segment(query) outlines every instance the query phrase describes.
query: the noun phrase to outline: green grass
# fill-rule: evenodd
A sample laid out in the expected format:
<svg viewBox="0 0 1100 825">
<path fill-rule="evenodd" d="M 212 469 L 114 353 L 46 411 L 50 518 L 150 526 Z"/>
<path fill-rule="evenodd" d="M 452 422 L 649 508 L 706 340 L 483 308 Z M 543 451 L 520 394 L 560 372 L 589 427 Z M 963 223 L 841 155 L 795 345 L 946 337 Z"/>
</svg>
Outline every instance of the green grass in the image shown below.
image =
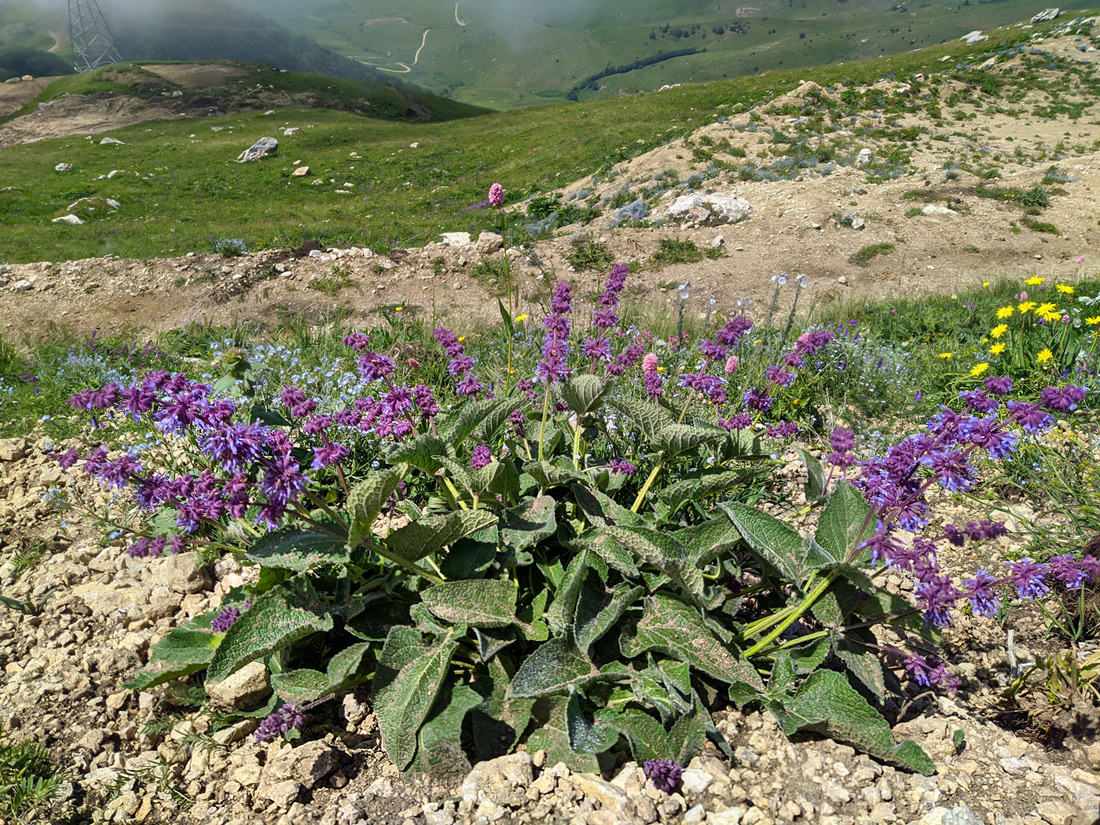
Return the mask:
<svg viewBox="0 0 1100 825">
<path fill-rule="evenodd" d="M 46 804 L 56 795 L 64 776 L 47 750 L 35 742 L 29 741 L 12 742 L 0 725 L 0 815 L 11 821 L 21 821 Z"/>
<path fill-rule="evenodd" d="M 866 245 L 862 247 L 856 252 L 851 255 L 848 260 L 851 264 L 862 266 L 867 264 L 875 258 L 889 254 L 895 250 L 896 244 L 889 242 L 880 242 Z"/>
<path fill-rule="evenodd" d="M 317 0 L 306 9 L 296 4 L 261 7 L 283 25 L 309 35 L 322 44 L 378 67 L 396 69 L 401 61 L 412 71 L 392 75 L 397 82 L 408 82 L 494 108 L 510 108 L 563 100 L 566 93 L 588 76 L 664 52 L 693 47 L 700 52 L 602 79 L 598 91 L 582 91 L 581 99 L 649 91 L 671 83 L 695 83 L 844 62 L 848 64 L 945 44 L 956 46 L 961 35 L 980 28 L 995 41 L 1004 35 L 997 27 L 1032 16 L 1035 8 L 1022 0 L 951 5 L 931 14 L 871 0 L 850 0 L 842 4 L 776 4 L 738 17 L 736 6 L 673 0 L 637 0 L 628 6 L 608 0 L 573 5 L 532 7 L 517 0 L 514 14 L 502 16 L 480 0 L 464 0 L 457 13 L 466 26 L 456 24 L 454 3 L 437 0 L 409 0 L 378 15 L 405 21 L 365 25 L 360 8 L 337 0 Z M 1063 8 L 1063 18 L 1074 9 L 1088 8 L 1088 2 L 1071 3 Z M 412 59 L 423 44 L 416 66 Z M 259 0 L 249 0 L 260 10 Z"/>
<path fill-rule="evenodd" d="M 651 261 L 659 267 L 680 263 L 691 263 L 701 261 L 704 257 L 703 253 L 691 239 L 680 239 L 667 238 L 661 239 L 659 248 L 651 257 Z"/>
</svg>

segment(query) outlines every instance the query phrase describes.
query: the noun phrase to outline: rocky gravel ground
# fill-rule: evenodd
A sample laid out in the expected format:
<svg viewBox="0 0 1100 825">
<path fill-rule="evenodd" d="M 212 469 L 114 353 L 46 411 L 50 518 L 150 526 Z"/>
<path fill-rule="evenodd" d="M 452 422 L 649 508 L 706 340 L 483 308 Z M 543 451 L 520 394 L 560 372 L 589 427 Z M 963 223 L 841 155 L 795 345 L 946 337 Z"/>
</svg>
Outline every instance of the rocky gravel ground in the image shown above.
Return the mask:
<svg viewBox="0 0 1100 825">
<path fill-rule="evenodd" d="M 202 823 L 206 825 L 399 823 L 403 825 L 454 825 L 458 823 L 685 823 L 689 825 L 769 825 L 773 823 L 918 823 L 922 825 L 1090 825 L 1100 820 L 1100 742 L 1096 741 L 1095 714 L 1077 718 L 1085 728 L 1049 749 L 993 723 L 988 697 L 1006 682 L 1008 663 L 996 629 L 961 626 L 950 637 L 964 682 L 957 697 L 920 697 L 894 709 L 897 736 L 915 739 L 932 756 L 939 770 L 931 778 L 903 772 L 835 742 L 810 738 L 788 741 L 768 713 L 718 710 L 714 720 L 734 751 L 732 764 L 712 748 L 688 764 L 677 793 L 656 790 L 635 763 L 612 765 L 604 776 L 577 774 L 546 761 L 544 752 L 518 753 L 478 765 L 467 775 L 406 779 L 387 761 L 367 694 L 341 696 L 313 710 L 299 741 L 259 744 L 250 736 L 259 720 L 221 721 L 259 706 L 271 691 L 263 665 L 251 665 L 224 682 L 206 705 L 172 684 L 137 693 L 122 686 L 146 660 L 149 646 L 182 620 L 217 606 L 223 594 L 250 576 L 228 555 L 204 570 L 193 554 L 139 561 L 102 542 L 100 528 L 75 507 L 59 514 L 53 502 L 63 490 L 71 503 L 125 516 L 125 504 L 55 465 L 45 439 L 0 440 L 0 593 L 29 607 L 0 611 L 0 721 L 17 739 L 30 738 L 48 747 L 68 773 L 61 800 L 37 820 L 52 823 Z M 27 569 L 13 559 L 37 547 L 45 554 Z"/>
</svg>

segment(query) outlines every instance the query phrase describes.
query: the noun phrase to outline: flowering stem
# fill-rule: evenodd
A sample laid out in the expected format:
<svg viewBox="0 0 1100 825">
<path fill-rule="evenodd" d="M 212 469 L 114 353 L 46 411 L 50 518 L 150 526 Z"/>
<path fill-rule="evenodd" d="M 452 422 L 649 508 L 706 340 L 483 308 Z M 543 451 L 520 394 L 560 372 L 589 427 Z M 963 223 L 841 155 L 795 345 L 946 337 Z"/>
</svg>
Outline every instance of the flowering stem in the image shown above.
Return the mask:
<svg viewBox="0 0 1100 825">
<path fill-rule="evenodd" d="M 582 431 L 582 426 L 579 418 L 574 428 L 573 451 L 572 453 L 574 468 L 579 471 L 580 469 L 580 446 Z"/>
<path fill-rule="evenodd" d="M 774 629 L 743 653 L 746 658 L 750 658 L 768 646 L 802 615 L 809 609 L 812 605 L 828 588 L 834 581 L 836 574 L 830 573 L 797 605 L 772 615 L 761 621 L 771 622 L 780 619 Z M 747 631 L 754 626 L 750 625 L 746 629 L 746 635 L 752 635 Z M 765 623 L 761 629 L 769 625 Z"/>
<path fill-rule="evenodd" d="M 631 512 L 637 513 L 641 506 L 649 490 L 663 466 L 664 458 L 662 457 L 654 467 L 639 492 L 631 508 Z"/>
<path fill-rule="evenodd" d="M 547 382 L 544 393 L 544 398 L 538 445 L 538 460 L 542 462 L 544 453 L 544 439 L 549 409 L 550 387 L 549 381 Z"/>
</svg>

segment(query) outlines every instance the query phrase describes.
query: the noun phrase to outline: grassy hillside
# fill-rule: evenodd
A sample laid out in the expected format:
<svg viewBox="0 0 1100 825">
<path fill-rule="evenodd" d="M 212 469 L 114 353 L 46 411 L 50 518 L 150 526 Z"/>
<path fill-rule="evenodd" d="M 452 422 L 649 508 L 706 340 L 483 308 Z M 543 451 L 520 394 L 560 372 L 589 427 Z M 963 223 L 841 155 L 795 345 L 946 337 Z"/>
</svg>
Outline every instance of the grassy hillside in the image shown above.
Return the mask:
<svg viewBox="0 0 1100 825">
<path fill-rule="evenodd" d="M 442 121 L 485 114 L 488 110 L 431 94 L 373 82 L 280 70 L 265 64 L 219 61 L 207 61 L 204 65 L 229 68 L 230 73 L 214 86 L 182 85 L 172 80 L 174 64 L 148 62 L 141 64 L 124 63 L 56 80 L 18 111 L 0 121 L 4 122 L 34 111 L 39 104 L 50 102 L 64 95 L 128 95 L 147 100 L 168 98 L 185 106 L 192 100 L 205 111 L 216 108 L 226 111 L 291 105 L 343 110 L 375 118 L 428 121 Z"/>
<path fill-rule="evenodd" d="M 481 201 L 490 182 L 501 180 L 512 199 L 555 188 L 663 144 L 698 127 L 791 90 L 801 79 L 799 71 L 787 71 L 703 85 L 689 85 L 660 93 L 566 105 L 538 107 L 437 124 L 393 123 L 330 111 L 281 109 L 277 117 L 249 114 L 138 125 L 112 133 L 123 145 L 73 138 L 12 147 L 0 154 L 0 218 L 7 261 L 57 260 L 112 254 L 146 258 L 212 249 L 224 238 L 238 238 L 250 249 L 316 240 L 332 245 L 368 245 L 377 250 L 429 241 L 442 231 L 486 228 L 491 216 L 465 208 Z M 961 68 L 968 82 L 982 80 L 972 67 L 1005 45 L 994 40 L 972 47 L 957 44 L 865 62 L 815 69 L 814 78 L 823 84 L 871 84 L 889 72 L 903 78 L 921 70 L 945 74 Z M 97 211 L 84 226 L 50 223 L 80 197 L 117 199 L 118 212 Z M 236 155 L 264 134 L 280 137 L 280 155 L 254 164 L 236 165 Z M 293 178 L 294 161 L 310 167 L 309 175 Z M 301 132 L 285 138 L 275 130 L 283 126 L 299 127 Z M 72 163 L 72 173 L 54 172 L 59 162 Z M 1029 31 L 1017 28 L 1003 39 L 1027 37 Z"/>
<path fill-rule="evenodd" d="M 668 59 L 646 69 L 613 74 L 578 92 L 580 100 L 655 89 L 665 84 L 709 81 L 769 71 L 863 60 L 957 40 L 974 29 L 988 30 L 1028 18 L 1040 9 L 1027 0 L 964 0 L 943 4 L 889 0 L 764 0 L 750 5 L 696 0 L 636 0 L 628 4 L 608 0 L 552 4 L 523 0 L 459 0 L 407 0 L 384 13 L 365 0 L 315 0 L 309 4 L 264 2 L 261 7 L 284 25 L 393 76 L 471 102 L 502 109 L 564 99 L 575 87 L 594 75 L 678 51 L 696 50 L 696 54 Z M 1075 0 L 1061 5 L 1064 14 L 1087 7 L 1089 0 Z"/>
</svg>

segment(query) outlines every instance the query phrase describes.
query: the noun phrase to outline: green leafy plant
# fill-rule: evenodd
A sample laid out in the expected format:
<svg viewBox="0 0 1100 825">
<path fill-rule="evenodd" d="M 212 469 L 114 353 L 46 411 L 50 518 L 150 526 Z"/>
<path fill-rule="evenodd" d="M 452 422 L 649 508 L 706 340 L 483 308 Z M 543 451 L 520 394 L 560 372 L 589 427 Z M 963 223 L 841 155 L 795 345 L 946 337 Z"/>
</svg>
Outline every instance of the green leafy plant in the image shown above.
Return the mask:
<svg viewBox="0 0 1100 825">
<path fill-rule="evenodd" d="M 6 731 L 0 725 L 0 814 L 16 822 L 24 821 L 36 811 L 48 804 L 57 794 L 65 778 L 63 772 L 59 770 L 49 752 L 37 743 L 26 741 L 13 742 Z"/>
<path fill-rule="evenodd" d="M 651 257 L 651 261 L 658 266 L 662 266 L 680 263 L 688 263 L 697 262 L 703 259 L 703 253 L 691 239 L 663 238 L 660 242 L 659 248 Z"/>
<path fill-rule="evenodd" d="M 454 770 L 524 745 L 579 769 L 596 770 L 626 750 L 636 759 L 690 759 L 708 738 L 730 752 L 709 715 L 717 702 L 765 706 L 788 734 L 806 730 L 834 737 L 907 769 L 933 773 L 931 759 L 913 742 L 896 743 L 879 708 L 892 688 L 890 665 L 902 664 L 917 685 L 951 684 L 944 665 L 928 657 L 956 600 L 934 564 L 934 542 L 961 532 L 926 539 L 920 569 L 892 532 L 898 523 L 917 530 L 931 484 L 958 485 L 974 421 L 930 422 L 922 453 L 906 441 L 862 469 L 869 497 L 846 479 L 852 433 L 834 431 L 830 471 L 804 450 L 805 493 L 817 525 L 804 534 L 761 504 L 761 478 L 768 473 L 768 440 L 798 429 L 779 400 L 837 335 L 829 330 L 809 331 L 773 352 L 762 375 L 738 365 L 750 352 L 750 318 L 731 316 L 695 349 L 669 350 L 662 373 L 661 356 L 613 330 L 628 266 L 613 269 L 588 339 L 573 340 L 570 285 L 555 287 L 533 376 L 487 398 L 462 339 L 442 327 L 435 330 L 456 396 L 441 402 L 421 380 L 420 366 L 369 350 L 369 336 L 356 332 L 343 340 L 355 355 L 363 394 L 329 414 L 298 388 L 284 387 L 269 407 L 250 396 L 213 400 L 208 387 L 157 373 L 116 394 L 88 391 L 73 402 L 92 410 L 142 396 L 146 412 L 189 460 L 167 477 L 93 449 L 82 465 L 102 478 L 135 484 L 140 500 L 163 502 L 128 549 L 135 556 L 213 547 L 261 568 L 258 581 L 228 593 L 221 607 L 172 629 L 150 652 L 150 662 L 129 685 L 142 691 L 195 673 L 216 684 L 252 661 L 266 665 L 275 692 L 257 736 L 289 735 L 314 703 L 369 681 L 385 751 L 401 771 Z M 884 588 L 881 560 L 924 575 L 915 605 Z M 988 447 L 1013 443 L 1020 410 L 981 425 Z M 372 437 L 374 464 L 343 444 L 350 432 Z M 885 646 L 872 630 L 888 624 L 901 642 Z M 967 539 L 996 534 L 995 525 L 967 525 Z M 985 589 L 1032 577 L 1023 566 Z"/>
<path fill-rule="evenodd" d="M 865 245 L 854 253 L 849 258 L 850 263 L 861 266 L 868 264 L 873 259 L 893 252 L 896 247 L 894 243 L 888 242 L 882 242 Z"/>
</svg>

